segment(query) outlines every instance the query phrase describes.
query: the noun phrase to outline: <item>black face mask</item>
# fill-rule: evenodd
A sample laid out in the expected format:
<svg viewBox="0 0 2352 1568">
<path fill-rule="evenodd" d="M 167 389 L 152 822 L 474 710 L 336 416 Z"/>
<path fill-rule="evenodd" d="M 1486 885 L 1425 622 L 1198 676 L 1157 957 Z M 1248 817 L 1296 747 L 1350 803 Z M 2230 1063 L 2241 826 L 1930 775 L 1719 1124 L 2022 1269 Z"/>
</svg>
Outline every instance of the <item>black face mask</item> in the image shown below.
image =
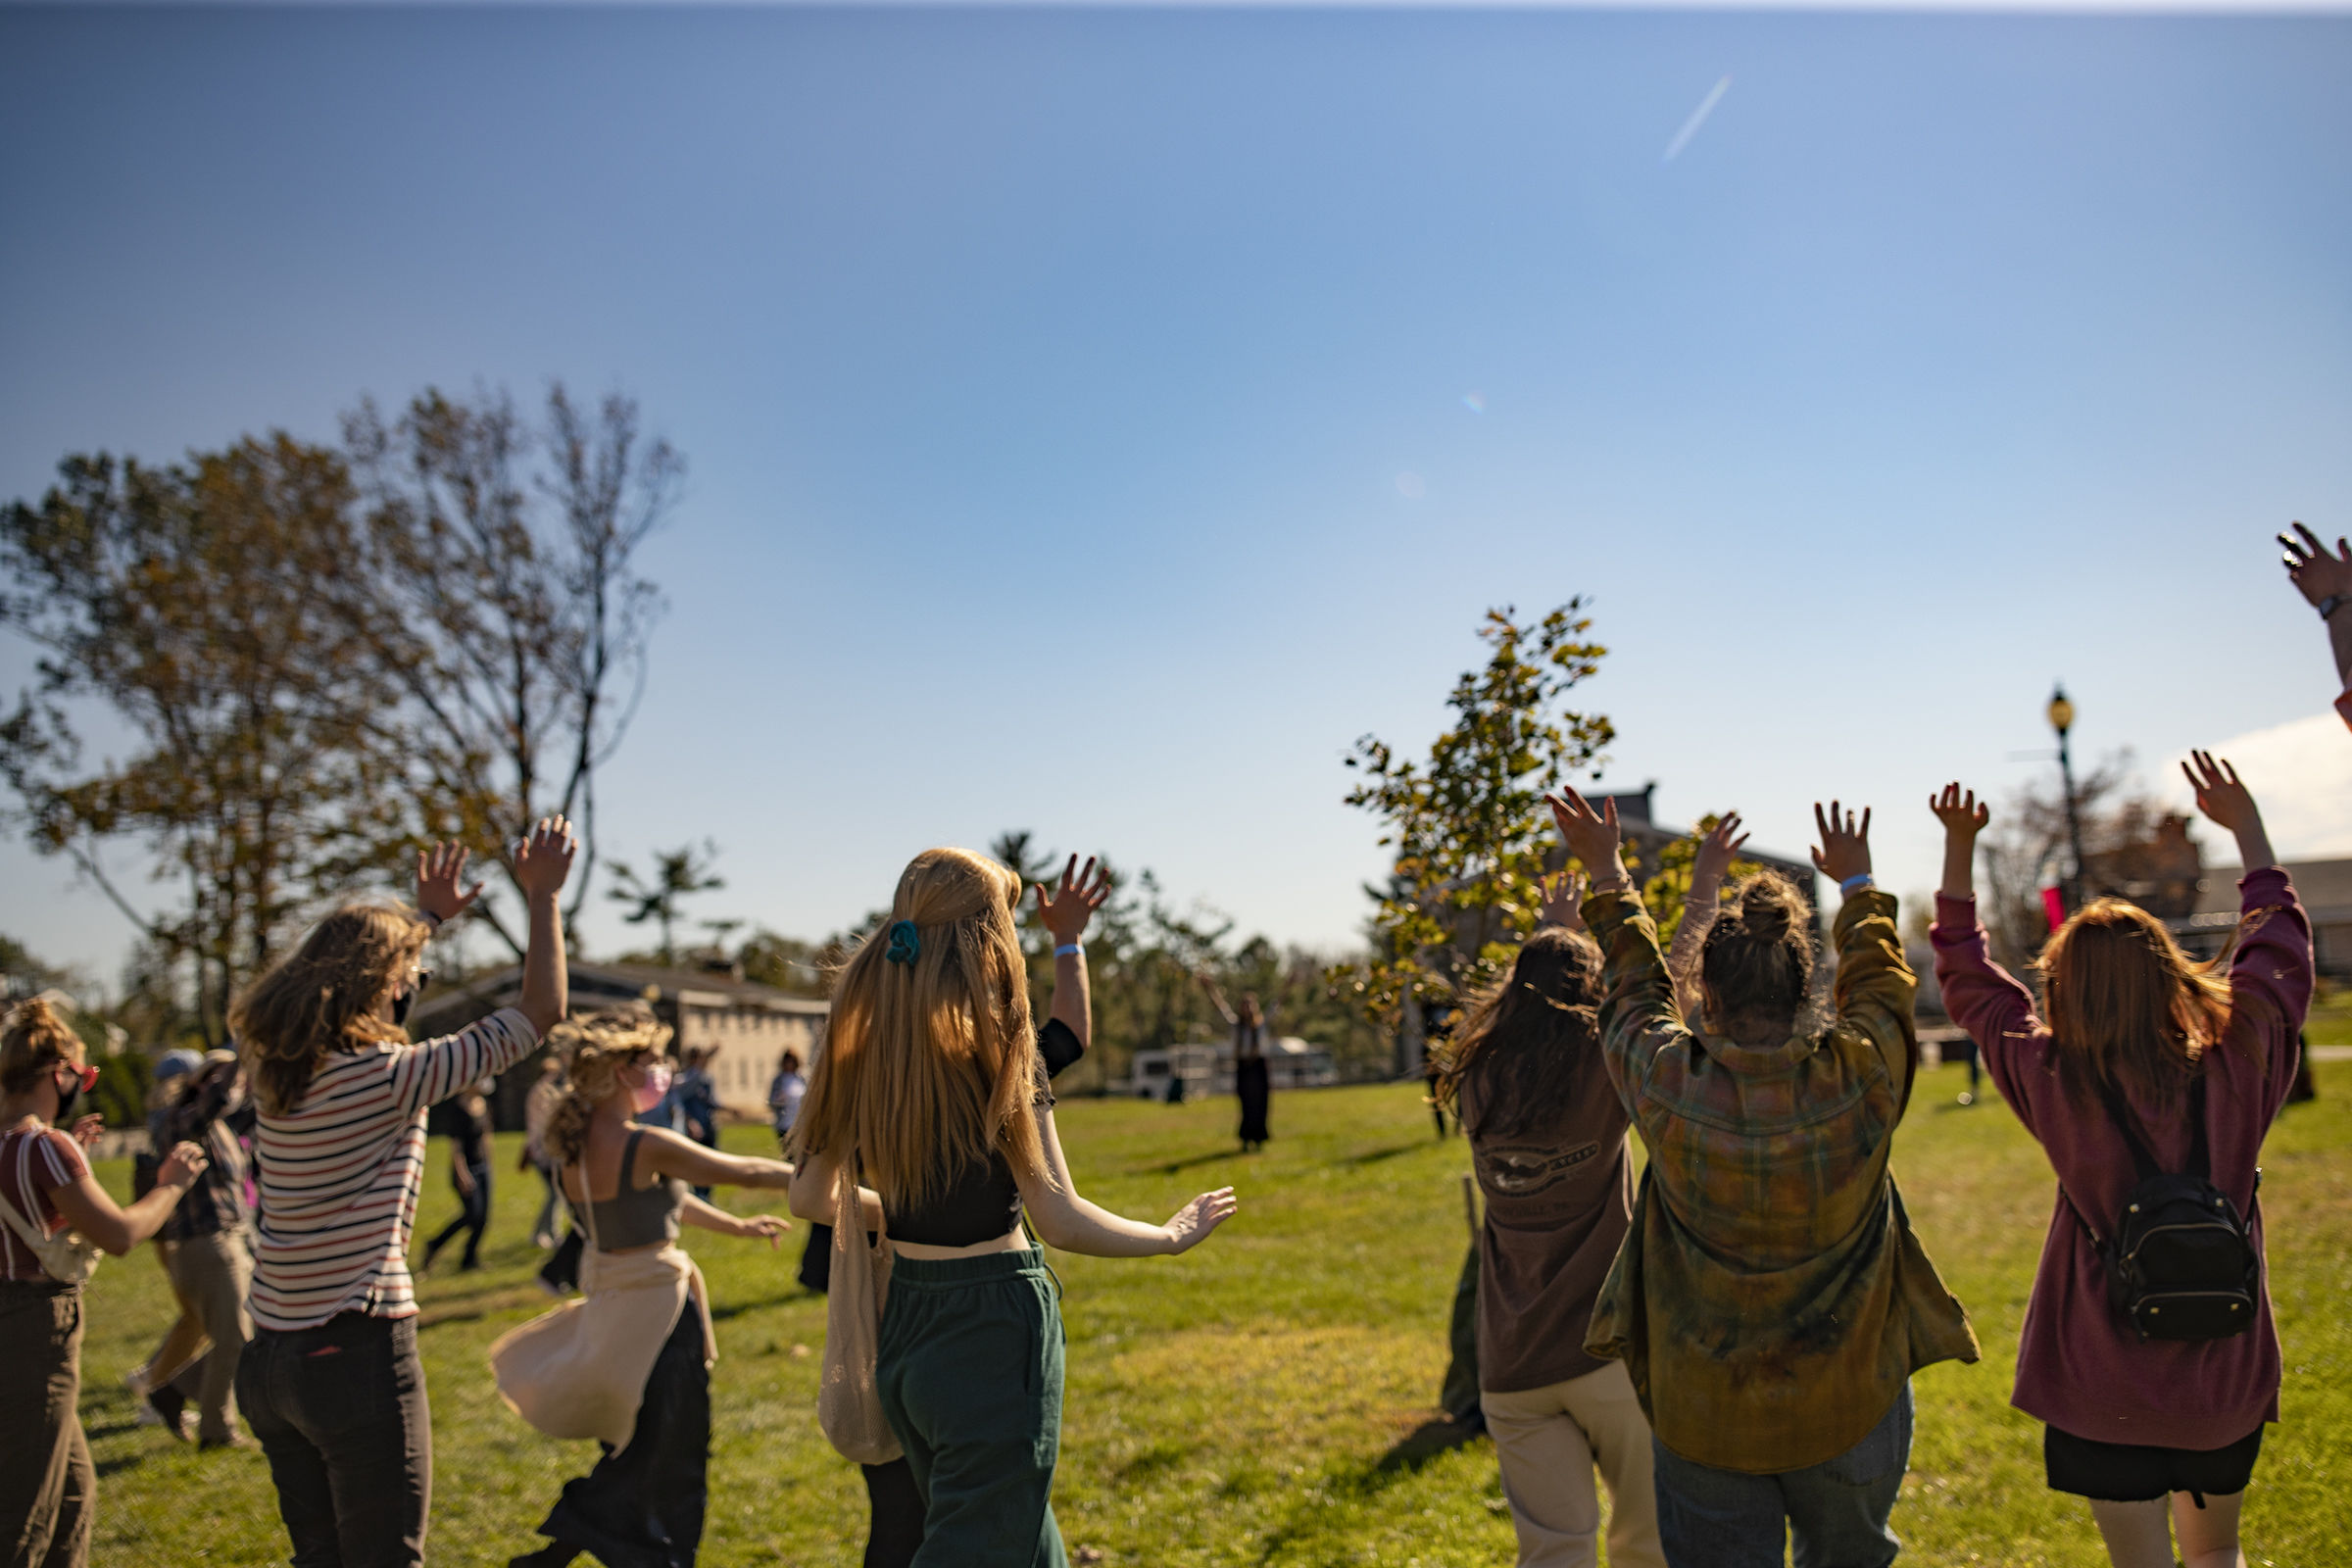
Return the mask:
<svg viewBox="0 0 2352 1568">
<path fill-rule="evenodd" d="M 416 995 L 416 990 L 409 990 L 393 998 L 391 1011 L 392 1021 L 398 1026 L 404 1026 Z"/>
<path fill-rule="evenodd" d="M 59 1102 L 53 1125 L 63 1126 L 69 1123 L 81 1094 L 78 1078 L 76 1078 L 70 1089 L 59 1089 Z"/>
</svg>

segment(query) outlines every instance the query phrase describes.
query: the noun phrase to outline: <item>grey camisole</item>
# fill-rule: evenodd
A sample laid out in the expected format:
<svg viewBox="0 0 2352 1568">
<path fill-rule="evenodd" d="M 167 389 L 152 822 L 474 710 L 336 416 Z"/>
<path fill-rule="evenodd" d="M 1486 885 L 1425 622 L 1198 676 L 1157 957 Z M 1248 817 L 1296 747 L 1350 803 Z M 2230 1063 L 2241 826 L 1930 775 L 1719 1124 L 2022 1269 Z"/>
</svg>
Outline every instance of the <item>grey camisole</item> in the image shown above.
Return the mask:
<svg viewBox="0 0 2352 1568">
<path fill-rule="evenodd" d="M 591 1200 L 594 1238 L 600 1251 L 614 1252 L 677 1240 L 680 1229 L 680 1218 L 688 1184 L 678 1178 L 665 1178 L 642 1190 L 632 1187 L 634 1158 L 645 1129 L 636 1127 L 628 1135 L 619 1165 L 617 1196 L 612 1200 Z M 583 1191 L 589 1191 L 584 1161 L 581 1168 Z"/>
</svg>

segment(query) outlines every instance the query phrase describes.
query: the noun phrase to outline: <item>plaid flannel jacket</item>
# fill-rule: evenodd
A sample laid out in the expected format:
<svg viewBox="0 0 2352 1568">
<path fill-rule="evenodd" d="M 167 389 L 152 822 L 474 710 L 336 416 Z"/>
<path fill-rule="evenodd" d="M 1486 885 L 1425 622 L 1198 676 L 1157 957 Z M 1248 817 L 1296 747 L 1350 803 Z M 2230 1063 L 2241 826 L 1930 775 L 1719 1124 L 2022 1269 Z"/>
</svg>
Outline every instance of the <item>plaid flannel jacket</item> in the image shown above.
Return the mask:
<svg viewBox="0 0 2352 1568">
<path fill-rule="evenodd" d="M 1681 1016 L 1651 920 L 1632 894 L 1595 893 L 1583 911 L 1604 954 L 1608 993 L 1599 1016 L 1610 1074 L 1649 1153 L 1631 1232 L 1597 1299 L 1586 1348 L 1594 1355 L 1624 1359 L 1659 1441 L 1679 1456 L 1722 1469 L 1764 1474 L 1804 1468 L 1842 1453 L 1878 1424 L 1914 1369 L 1943 1359 L 1977 1360 L 1975 1334 L 1913 1235 L 1887 1166 L 1891 1137 L 1907 1102 L 1917 1050 L 1911 1009 L 1917 981 L 1900 954 L 1893 897 L 1872 889 L 1845 901 L 1836 922 L 1835 1020 L 1826 1032 L 1763 1050 L 1697 1036 Z"/>
</svg>

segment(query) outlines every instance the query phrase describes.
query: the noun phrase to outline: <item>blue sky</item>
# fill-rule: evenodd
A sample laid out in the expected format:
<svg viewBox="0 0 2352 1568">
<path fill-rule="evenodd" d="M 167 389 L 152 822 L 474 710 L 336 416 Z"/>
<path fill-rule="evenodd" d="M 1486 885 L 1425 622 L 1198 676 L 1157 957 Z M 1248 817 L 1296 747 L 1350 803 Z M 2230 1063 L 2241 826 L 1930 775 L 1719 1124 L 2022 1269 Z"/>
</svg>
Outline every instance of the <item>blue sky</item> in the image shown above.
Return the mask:
<svg viewBox="0 0 2352 1568">
<path fill-rule="evenodd" d="M 2084 756 L 2132 747 L 2151 777 L 2186 746 L 2242 738 L 2289 853 L 2351 849 L 2352 740 L 2331 717 L 2325 641 L 2266 543 L 2290 516 L 2352 532 L 2352 20 L 1499 11 L 187 10 L 0 9 L 0 495 L 35 496 L 64 453 L 100 448 L 157 459 L 277 425 L 319 438 L 363 392 L 393 403 L 425 385 L 628 389 L 691 463 L 689 497 L 648 561 L 669 597 L 645 711 L 604 793 L 613 853 L 713 837 L 732 886 L 703 909 L 817 936 L 881 902 L 913 850 L 1026 825 L 1055 846 L 1102 849 L 1276 937 L 1334 947 L 1353 937 L 1380 856 L 1340 761 L 1359 733 L 1425 745 L 1486 607 L 1589 597 L 1610 659 L 1584 696 L 1618 721 L 1611 783 L 1657 782 L 1662 816 L 1740 807 L 1766 847 L 1800 850 L 1816 794 L 1877 803 L 1884 880 L 1906 893 L 1935 879 L 1928 788 L 1956 774 L 2001 795 L 2029 777 L 2053 678 L 2076 696 Z M 124 928 L 67 867 L 0 843 L 0 928 L 108 974 Z M 0 640 L 0 687 L 24 682 L 29 654 Z M 1676 133 L 1727 76 L 1713 113 L 1670 161 Z"/>
</svg>

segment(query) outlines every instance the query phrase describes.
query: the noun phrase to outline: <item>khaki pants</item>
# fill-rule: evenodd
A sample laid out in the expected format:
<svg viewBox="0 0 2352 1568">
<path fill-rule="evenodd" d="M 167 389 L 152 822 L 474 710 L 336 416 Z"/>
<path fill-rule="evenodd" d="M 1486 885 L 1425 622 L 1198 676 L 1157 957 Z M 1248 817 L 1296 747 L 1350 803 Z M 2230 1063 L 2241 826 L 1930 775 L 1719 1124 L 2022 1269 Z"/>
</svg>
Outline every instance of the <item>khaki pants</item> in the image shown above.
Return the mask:
<svg viewBox="0 0 2352 1568">
<path fill-rule="evenodd" d="M 1657 1528 L 1651 1431 L 1622 1362 L 1610 1362 L 1599 1370 L 1542 1389 L 1510 1393 L 1481 1392 L 1481 1406 L 1494 1444 L 1518 1541 L 1520 1568 L 1593 1568 L 1600 1523 L 1594 1473 L 1596 1463 L 1610 1493 L 1609 1560 L 1611 1568 L 1665 1568 Z"/>
<path fill-rule="evenodd" d="M 234 1436 L 234 1383 L 239 1357 L 253 1331 L 246 1304 L 253 1264 L 244 1230 L 237 1227 L 178 1242 L 172 1256 L 172 1278 L 181 1300 L 194 1310 L 212 1347 L 201 1365 L 200 1382 L 192 1393 L 198 1406 L 200 1442 L 229 1442 Z"/>
<path fill-rule="evenodd" d="M 83 1300 L 81 1288 L 33 1283 L 0 1282 L 0 1554 L 12 1568 L 82 1568 L 87 1562 L 95 1489 L 93 1469 L 77 1412 Z"/>
</svg>

